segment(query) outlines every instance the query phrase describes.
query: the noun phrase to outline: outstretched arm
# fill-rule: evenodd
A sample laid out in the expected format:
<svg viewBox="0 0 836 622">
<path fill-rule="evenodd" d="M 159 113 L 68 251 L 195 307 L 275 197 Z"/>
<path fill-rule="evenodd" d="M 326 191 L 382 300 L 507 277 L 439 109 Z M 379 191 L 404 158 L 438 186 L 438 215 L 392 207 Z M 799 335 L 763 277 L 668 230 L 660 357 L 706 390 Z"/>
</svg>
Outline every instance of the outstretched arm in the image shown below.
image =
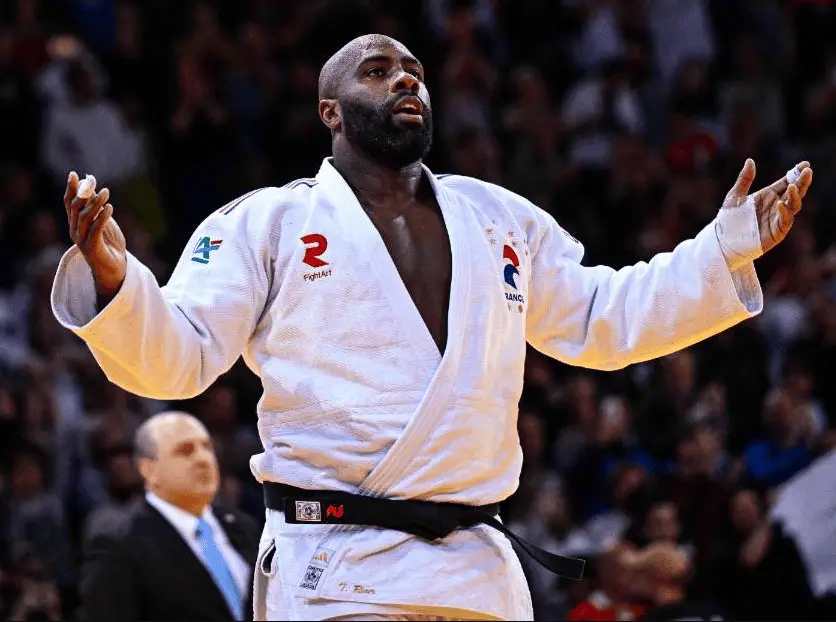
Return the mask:
<svg viewBox="0 0 836 622">
<path fill-rule="evenodd" d="M 812 180 L 812 171 L 805 161 L 769 187 L 750 195 L 749 190 L 755 176 L 755 163 L 748 159 L 733 188 L 729 192 L 717 217 L 694 238 L 681 243 L 671 252 L 658 254 L 650 260 L 617 270 L 603 266 L 581 267 L 582 246 L 562 230 L 552 218 L 541 212 L 541 235 L 538 248 L 532 248 L 532 279 L 526 336 L 533 347 L 565 363 L 591 368 L 610 370 L 670 354 L 716 334 L 762 311 L 762 294 L 752 261 L 779 243 L 787 235 Z"/>
<path fill-rule="evenodd" d="M 183 399 L 199 394 L 234 364 L 245 348 L 263 310 L 271 281 L 270 248 L 274 249 L 271 216 L 275 193 L 270 190 L 248 195 L 211 215 L 201 224 L 183 252 L 168 284 L 161 288 L 151 271 L 126 250 L 124 237 L 113 219 L 106 188 L 89 199 L 77 198 L 78 177 L 71 177 L 65 201 L 74 245 L 61 260 L 52 290 L 52 308 L 58 321 L 85 341 L 110 381 L 135 394 L 160 399 Z"/>
</svg>

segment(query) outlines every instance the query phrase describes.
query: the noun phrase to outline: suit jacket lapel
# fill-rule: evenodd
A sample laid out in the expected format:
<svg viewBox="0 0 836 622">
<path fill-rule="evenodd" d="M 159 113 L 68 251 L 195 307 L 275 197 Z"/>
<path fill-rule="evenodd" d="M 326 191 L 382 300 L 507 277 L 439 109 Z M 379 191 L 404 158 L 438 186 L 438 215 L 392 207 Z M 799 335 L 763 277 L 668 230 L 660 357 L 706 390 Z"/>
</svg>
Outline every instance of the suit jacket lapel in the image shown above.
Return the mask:
<svg viewBox="0 0 836 622">
<path fill-rule="evenodd" d="M 182 569 L 182 576 L 193 578 L 197 582 L 201 584 L 199 594 L 214 594 L 217 601 L 217 606 L 227 608 L 226 602 L 208 570 L 195 554 L 176 529 L 152 506 L 146 503 L 146 516 L 154 525 L 155 532 L 159 534 L 163 546 L 170 552 L 172 563 L 179 565 Z"/>
</svg>

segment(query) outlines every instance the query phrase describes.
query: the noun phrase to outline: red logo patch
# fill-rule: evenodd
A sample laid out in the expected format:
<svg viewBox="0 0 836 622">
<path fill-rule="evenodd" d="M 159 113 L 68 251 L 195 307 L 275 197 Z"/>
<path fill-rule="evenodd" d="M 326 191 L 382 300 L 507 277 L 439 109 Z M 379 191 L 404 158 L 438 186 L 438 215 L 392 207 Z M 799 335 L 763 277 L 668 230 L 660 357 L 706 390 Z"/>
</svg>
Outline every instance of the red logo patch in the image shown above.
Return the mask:
<svg viewBox="0 0 836 622">
<path fill-rule="evenodd" d="M 303 258 L 303 263 L 315 268 L 326 266 L 328 263 L 319 257 L 326 252 L 328 245 L 327 239 L 321 234 L 315 233 L 303 236 L 299 239 L 306 245 L 305 254 Z"/>
<path fill-rule="evenodd" d="M 330 505 L 328 506 L 326 512 L 326 517 L 330 517 L 332 516 L 337 519 L 343 518 L 344 513 L 344 507 L 342 504 L 338 506 Z"/>
</svg>

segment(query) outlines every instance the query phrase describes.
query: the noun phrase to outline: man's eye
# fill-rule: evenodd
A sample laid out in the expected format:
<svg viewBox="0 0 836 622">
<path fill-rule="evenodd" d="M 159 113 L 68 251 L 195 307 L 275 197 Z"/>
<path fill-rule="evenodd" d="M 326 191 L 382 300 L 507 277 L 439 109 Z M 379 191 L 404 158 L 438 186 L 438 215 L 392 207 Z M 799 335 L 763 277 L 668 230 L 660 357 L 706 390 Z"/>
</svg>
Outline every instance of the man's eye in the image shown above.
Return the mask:
<svg viewBox="0 0 836 622">
<path fill-rule="evenodd" d="M 367 75 L 372 76 L 381 76 L 385 75 L 385 72 L 383 68 L 377 67 L 371 69 L 367 71 Z"/>
</svg>

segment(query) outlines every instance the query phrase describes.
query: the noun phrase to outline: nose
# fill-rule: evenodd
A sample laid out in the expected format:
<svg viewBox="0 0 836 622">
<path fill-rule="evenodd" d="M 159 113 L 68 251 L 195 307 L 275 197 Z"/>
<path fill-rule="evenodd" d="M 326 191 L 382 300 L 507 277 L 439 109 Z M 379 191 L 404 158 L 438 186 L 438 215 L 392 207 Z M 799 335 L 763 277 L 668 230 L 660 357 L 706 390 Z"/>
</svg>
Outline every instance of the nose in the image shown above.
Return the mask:
<svg viewBox="0 0 836 622">
<path fill-rule="evenodd" d="M 205 467 L 209 467 L 214 462 L 215 458 L 213 451 L 209 449 L 203 449 L 195 453 L 194 458 L 195 463 L 201 466 Z"/>
<path fill-rule="evenodd" d="M 408 91 L 414 94 L 417 94 L 420 86 L 419 80 L 413 75 L 405 71 L 401 71 L 399 75 L 393 80 L 391 90 L 395 93 L 403 91 Z"/>
</svg>

